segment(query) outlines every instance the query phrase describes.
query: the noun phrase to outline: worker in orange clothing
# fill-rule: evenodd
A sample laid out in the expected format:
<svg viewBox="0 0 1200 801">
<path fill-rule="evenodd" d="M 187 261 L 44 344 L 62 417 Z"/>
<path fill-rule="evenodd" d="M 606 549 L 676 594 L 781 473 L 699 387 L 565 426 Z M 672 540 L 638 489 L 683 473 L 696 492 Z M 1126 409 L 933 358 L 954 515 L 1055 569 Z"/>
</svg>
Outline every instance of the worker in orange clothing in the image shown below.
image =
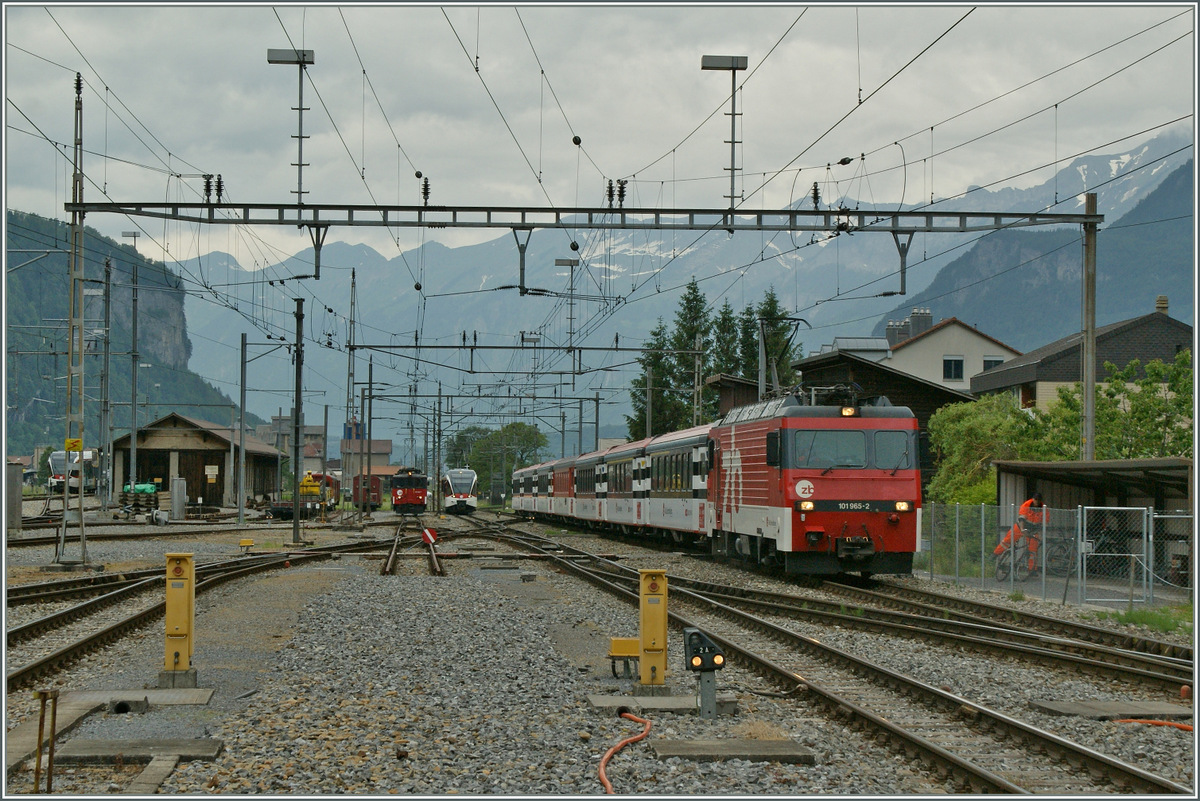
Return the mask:
<svg viewBox="0 0 1200 801">
<path fill-rule="evenodd" d="M 1040 538 L 1033 527 L 1042 525 L 1044 504 L 1040 493 L 1035 493 L 1032 497 L 1022 504 L 1018 512 L 1018 518 L 1004 538 L 994 551 L 994 555 L 999 555 L 1012 545 L 1019 541 L 1023 535 L 1028 537 L 1028 566 L 1031 576 L 1037 572 L 1037 562 L 1036 557 L 1040 543 Z M 1026 525 L 1021 525 L 1023 520 Z"/>
</svg>

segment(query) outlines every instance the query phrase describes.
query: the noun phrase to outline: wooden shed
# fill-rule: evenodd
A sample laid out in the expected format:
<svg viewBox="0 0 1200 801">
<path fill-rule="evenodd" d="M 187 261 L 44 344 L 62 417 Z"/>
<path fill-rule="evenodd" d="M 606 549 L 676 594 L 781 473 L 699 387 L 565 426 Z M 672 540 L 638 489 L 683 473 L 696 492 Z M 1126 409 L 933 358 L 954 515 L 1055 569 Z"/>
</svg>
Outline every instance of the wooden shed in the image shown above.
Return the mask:
<svg viewBox="0 0 1200 801">
<path fill-rule="evenodd" d="M 137 483 L 155 483 L 161 491 L 170 491 L 172 478 L 177 476 L 185 479 L 187 496 L 193 501 L 202 499 L 205 506 L 237 506 L 235 490 L 240 439 L 229 426 L 171 413 L 137 429 Z M 257 498 L 276 492 L 281 454 L 277 449 L 247 434 L 245 438 L 247 496 Z M 127 480 L 130 458 L 130 434 L 114 440 L 114 487 L 122 488 Z"/>
</svg>

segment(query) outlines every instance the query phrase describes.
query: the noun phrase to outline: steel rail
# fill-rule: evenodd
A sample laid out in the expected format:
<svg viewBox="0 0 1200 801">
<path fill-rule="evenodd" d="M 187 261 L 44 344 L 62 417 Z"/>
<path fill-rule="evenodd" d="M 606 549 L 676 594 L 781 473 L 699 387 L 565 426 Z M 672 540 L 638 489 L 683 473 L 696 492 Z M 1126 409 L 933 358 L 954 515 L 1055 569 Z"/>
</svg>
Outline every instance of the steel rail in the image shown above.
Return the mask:
<svg viewBox="0 0 1200 801">
<path fill-rule="evenodd" d="M 675 588 L 674 592 L 692 596 L 695 600 L 748 625 L 769 631 L 773 636 L 848 667 L 858 673 L 874 676 L 874 681 L 889 687 L 902 687 L 907 694 L 919 696 L 941 709 L 958 715 L 970 725 L 999 730 L 1053 753 L 1073 767 L 1084 766 L 1090 774 L 1103 777 L 1117 786 L 1133 788 L 1138 791 L 1193 795 L 1190 789 L 986 707 L 893 671 L 869 661 L 766 622 L 749 614 L 684 589 Z M 751 654 L 733 642 L 669 610 L 668 618 L 681 625 L 701 628 L 730 654 L 737 656 L 780 680 L 805 687 L 842 715 L 902 739 L 940 769 L 952 772 L 973 789 L 980 792 L 1025 793 L 1029 791 L 910 732 L 906 732 L 886 719 L 847 700 L 760 656 Z M 606 576 L 601 576 L 567 558 L 553 557 L 556 564 L 637 604 L 638 594 L 610 581 L 612 561 L 596 560 L 605 566 Z M 510 537 L 501 534 L 499 538 L 531 548 L 532 536 Z M 584 552 L 554 543 L 554 549 Z"/>
<path fill-rule="evenodd" d="M 73 660 L 114 640 L 164 613 L 166 604 L 164 600 L 63 647 L 28 664 L 11 670 L 6 675 L 6 692 L 11 692 Z M 327 558 L 339 553 L 373 549 L 383 545 L 382 541 L 333 545 L 272 555 L 270 561 L 261 561 L 252 565 L 239 567 L 231 566 L 229 570 L 196 582 L 197 595 L 230 580 L 277 567 L 288 561 L 296 562 Z"/>
<path fill-rule="evenodd" d="M 871 590 L 836 581 L 826 581 L 821 587 L 835 593 L 869 600 L 880 605 L 902 606 L 906 604 L 921 604 L 920 609 L 936 609 L 939 613 L 946 609 L 972 615 L 977 622 L 1001 622 L 1023 630 L 1036 630 L 1058 635 L 1068 633 L 1072 638 L 1190 662 L 1194 659 L 1191 645 L 1178 644 L 1141 636 L 1135 636 L 1087 624 L 1058 619 L 1035 613 L 983 602 L 969 600 L 954 596 L 905 587 L 884 581 L 875 581 L 878 590 Z"/>
</svg>

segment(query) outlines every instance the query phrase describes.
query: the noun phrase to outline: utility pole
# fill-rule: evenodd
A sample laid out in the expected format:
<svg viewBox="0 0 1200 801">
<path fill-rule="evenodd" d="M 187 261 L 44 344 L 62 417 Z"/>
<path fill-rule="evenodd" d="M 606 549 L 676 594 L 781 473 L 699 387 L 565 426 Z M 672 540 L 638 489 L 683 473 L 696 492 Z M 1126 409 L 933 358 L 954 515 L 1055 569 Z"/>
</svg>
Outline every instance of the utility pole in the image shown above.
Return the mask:
<svg viewBox="0 0 1200 801">
<path fill-rule="evenodd" d="M 652 398 L 653 370 L 651 366 L 647 366 L 646 373 L 646 438 L 650 438 L 652 431 Z"/>
<path fill-rule="evenodd" d="M 363 419 L 355 429 L 358 435 L 359 449 L 358 472 L 359 478 L 358 521 L 361 526 L 364 514 L 364 506 L 368 488 L 364 470 L 366 463 L 366 450 L 367 420 L 366 414 L 368 389 L 365 385 L 360 391 L 361 396 L 360 409 Z"/>
<path fill-rule="evenodd" d="M 759 337 L 758 348 L 759 353 L 758 368 L 758 400 L 761 401 L 765 395 L 766 377 L 766 322 L 764 318 L 760 318 L 758 328 Z"/>
<path fill-rule="evenodd" d="M 239 437 L 237 506 L 238 512 L 238 525 L 244 524 L 245 520 L 246 479 L 245 458 L 245 419 L 246 397 L 247 335 L 244 331 L 241 335 L 240 391 Z"/>
<path fill-rule="evenodd" d="M 366 508 L 368 515 L 371 511 L 370 491 L 372 487 L 372 443 L 371 438 L 373 434 L 373 356 L 369 359 L 368 374 L 368 391 L 364 399 L 363 409 L 366 414 L 366 424 L 365 428 L 367 445 L 366 454 L 366 472 L 364 496 L 366 500 Z"/>
<path fill-rule="evenodd" d="M 104 335 L 103 356 L 103 368 L 101 376 L 101 432 L 104 444 L 104 456 L 101 469 L 102 473 L 103 490 L 101 494 L 101 509 L 107 511 L 112 498 L 113 458 L 112 447 L 112 410 L 109 392 L 109 378 L 111 347 L 111 281 L 112 267 L 110 258 L 105 258 L 105 265 L 103 316 Z"/>
<path fill-rule="evenodd" d="M 140 356 L 138 349 L 138 274 L 141 255 L 137 252 L 136 243 L 140 232 L 134 231 L 122 233 L 123 237 L 132 237 L 134 250 L 132 270 L 131 331 L 131 431 L 130 442 L 129 483 L 131 495 L 136 497 L 137 466 L 137 441 L 138 435 L 137 412 L 137 393 Z"/>
<path fill-rule="evenodd" d="M 78 519 L 81 550 L 80 566 L 88 564 L 83 506 L 84 490 L 83 452 L 84 448 L 84 387 L 83 234 L 84 214 L 81 210 L 72 212 L 71 235 L 72 242 L 69 260 L 69 317 L 66 432 L 64 447 L 66 464 L 66 475 L 63 488 L 63 511 L 62 526 L 54 561 L 60 564 L 65 563 L 66 532 L 69 524 L 71 454 L 77 451 L 79 455 Z M 74 149 L 73 160 L 72 198 L 75 203 L 82 203 L 83 189 L 83 169 L 82 82 L 81 75 L 77 72 L 75 83 Z"/>
<path fill-rule="evenodd" d="M 325 520 L 325 513 L 327 504 L 328 488 L 327 448 L 328 444 L 328 421 L 329 407 L 325 403 L 322 436 L 322 446 L 321 469 L 322 476 L 321 483 L 321 518 L 323 523 Z"/>
<path fill-rule="evenodd" d="M 356 270 L 352 270 L 352 275 L 350 295 L 348 364 L 347 380 L 346 423 L 352 425 L 354 421 L 354 391 L 355 355 L 356 351 L 354 346 L 355 328 L 356 286 Z"/>
<path fill-rule="evenodd" d="M 1088 461 L 1094 459 L 1095 449 L 1096 322 L 1095 315 L 1096 281 L 1096 244 L 1097 222 L 1084 222 L 1083 255 L 1084 266 L 1083 275 L 1083 340 L 1081 349 L 1082 365 L 1082 385 L 1083 403 L 1082 407 L 1081 460 Z M 1097 210 L 1097 194 L 1088 192 L 1085 196 L 1085 214 L 1095 215 Z"/>
<path fill-rule="evenodd" d="M 302 391 L 303 351 L 303 298 L 295 298 L 296 337 L 295 346 L 295 380 L 293 426 L 294 435 L 293 450 L 294 455 L 293 474 L 293 544 L 300 544 L 300 487 L 303 447 L 302 429 L 303 407 Z"/>
</svg>

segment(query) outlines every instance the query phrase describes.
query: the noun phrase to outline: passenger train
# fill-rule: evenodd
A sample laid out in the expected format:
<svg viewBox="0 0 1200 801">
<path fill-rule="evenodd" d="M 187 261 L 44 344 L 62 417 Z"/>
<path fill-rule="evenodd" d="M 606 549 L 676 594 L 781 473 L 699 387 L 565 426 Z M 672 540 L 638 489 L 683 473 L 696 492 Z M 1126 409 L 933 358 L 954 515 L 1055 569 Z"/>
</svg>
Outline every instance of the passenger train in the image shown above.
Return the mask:
<svg viewBox="0 0 1200 801">
<path fill-rule="evenodd" d="M 642 536 L 665 536 L 680 544 L 699 545 L 716 555 L 778 567 L 790 574 L 909 574 L 920 530 L 921 500 L 917 420 L 909 408 L 890 405 L 886 397 L 860 402 L 852 388 L 840 386 L 809 390 L 736 408 L 718 422 L 611 447 L 605 450 L 521 468 L 513 472 L 513 509 L 524 515 Z"/>
<path fill-rule="evenodd" d="M 475 511 L 478 505 L 477 490 L 477 473 L 472 470 L 464 468 L 460 469 L 449 469 L 442 477 L 440 482 L 443 501 L 443 508 L 445 512 L 455 514 L 469 514 Z"/>
<path fill-rule="evenodd" d="M 400 467 L 391 478 L 392 509 L 396 514 L 423 514 L 427 509 L 428 477 L 419 468 L 411 467 Z"/>
</svg>

